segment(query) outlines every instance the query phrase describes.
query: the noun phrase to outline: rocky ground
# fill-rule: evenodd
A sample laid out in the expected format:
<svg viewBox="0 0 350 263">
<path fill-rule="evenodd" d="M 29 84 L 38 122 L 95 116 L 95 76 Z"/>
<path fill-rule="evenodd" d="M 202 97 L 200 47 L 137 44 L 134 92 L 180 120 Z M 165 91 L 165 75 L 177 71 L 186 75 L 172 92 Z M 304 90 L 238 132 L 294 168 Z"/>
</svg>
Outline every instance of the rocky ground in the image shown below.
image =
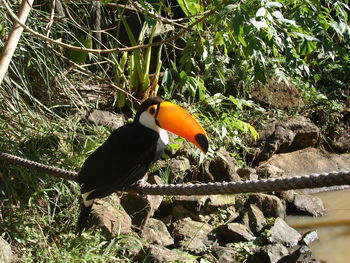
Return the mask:
<svg viewBox="0 0 350 263">
<path fill-rule="evenodd" d="M 316 262 L 308 245 L 318 239 L 316 231 L 312 231 L 302 235 L 285 222 L 286 214 L 293 213 L 314 216 L 321 216 L 326 212 L 321 200 L 309 194 L 291 190 L 283 192 L 251 194 L 201 196 L 176 196 L 172 197 L 154 196 L 142 196 L 135 193 L 122 193 L 96 202 L 93 208 L 93 215 L 89 227 L 102 229 L 107 237 L 120 236 L 130 248 L 128 254 L 137 262 L 217 262 L 221 263 L 238 262 Z M 234 161 L 223 148 L 218 149 L 219 154 L 212 160 L 204 162 L 199 169 L 197 164 L 189 154 L 184 155 L 181 148 L 170 153 L 173 158 L 168 161 L 159 161 L 158 166 L 170 172 L 170 181 L 186 182 L 187 181 L 215 182 L 226 181 L 239 181 L 326 172 L 350 168 L 350 154 L 332 154 L 318 148 L 320 131 L 311 121 L 303 117 L 296 117 L 287 120 L 271 123 L 259 132 L 261 136 L 259 141 L 254 145 L 254 153 L 249 156 L 253 168 L 237 168 Z M 113 123 L 124 123 L 123 117 L 95 111 L 88 119 L 97 123 L 109 126 L 110 117 L 114 118 Z M 10 262 L 12 253 L 9 245 L 0 238 L 0 262 Z M 335 142 L 338 148 L 345 152 L 350 150 L 349 133 L 345 132 L 343 137 Z M 158 174 L 149 174 L 147 181 L 154 183 L 162 183 Z"/>
<path fill-rule="evenodd" d="M 277 193 L 269 193 L 230 195 L 196 196 L 176 196 L 171 198 L 159 196 L 141 196 L 137 194 L 127 193 L 113 197 L 113 206 L 110 202 L 102 200 L 94 206 L 95 215 L 91 224 L 103 229 L 108 236 L 133 233 L 145 241 L 143 246 L 135 244 L 129 254 L 139 261 L 146 259 L 150 262 L 207 262 L 243 262 L 316 262 L 308 245 L 317 239 L 317 232 L 313 231 L 302 235 L 285 223 L 287 213 L 315 216 L 321 216 L 326 212 L 322 202 L 318 197 L 295 191 L 286 191 Z M 239 181 L 327 172 L 349 168 L 350 154 L 333 154 L 319 149 L 320 131 L 318 127 L 305 117 L 296 117 L 283 121 L 272 122 L 260 131 L 260 140 L 252 147 L 256 150 L 249 157 L 253 168 L 237 168 L 233 159 L 223 148 L 218 149 L 218 155 L 212 160 L 204 162 L 199 169 L 197 164 L 185 150 L 179 149 L 169 153 L 173 158 L 168 161 L 159 161 L 158 166 L 170 170 L 170 181 L 199 181 L 204 182 Z M 339 150 L 345 152 L 349 150 L 349 134 L 335 142 Z M 161 183 L 160 178 L 156 175 L 151 175 L 147 180 L 153 183 Z M 109 122 L 104 118 L 97 118 L 101 125 Z"/>
</svg>

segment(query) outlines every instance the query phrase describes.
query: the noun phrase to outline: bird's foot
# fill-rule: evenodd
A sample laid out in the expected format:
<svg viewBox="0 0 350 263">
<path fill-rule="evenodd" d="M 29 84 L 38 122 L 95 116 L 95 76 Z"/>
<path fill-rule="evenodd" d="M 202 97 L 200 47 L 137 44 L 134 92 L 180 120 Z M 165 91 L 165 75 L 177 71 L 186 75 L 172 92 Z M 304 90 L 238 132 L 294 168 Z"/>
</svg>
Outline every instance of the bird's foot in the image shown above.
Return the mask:
<svg viewBox="0 0 350 263">
<path fill-rule="evenodd" d="M 139 180 L 133 184 L 132 183 L 131 188 L 139 194 L 142 195 L 144 195 L 143 190 L 144 187 L 148 185 L 149 185 L 149 183 L 143 179 L 141 179 Z"/>
</svg>

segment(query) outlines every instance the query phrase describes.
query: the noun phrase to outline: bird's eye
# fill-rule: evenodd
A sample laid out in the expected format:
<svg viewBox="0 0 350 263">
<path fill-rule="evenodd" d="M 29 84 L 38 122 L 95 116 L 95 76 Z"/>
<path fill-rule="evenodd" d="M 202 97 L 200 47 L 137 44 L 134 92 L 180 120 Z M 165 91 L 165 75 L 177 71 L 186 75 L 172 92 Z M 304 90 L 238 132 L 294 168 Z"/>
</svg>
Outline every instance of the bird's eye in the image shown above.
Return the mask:
<svg viewBox="0 0 350 263">
<path fill-rule="evenodd" d="M 149 112 L 151 115 L 154 115 L 156 111 L 155 107 L 150 107 Z"/>
</svg>

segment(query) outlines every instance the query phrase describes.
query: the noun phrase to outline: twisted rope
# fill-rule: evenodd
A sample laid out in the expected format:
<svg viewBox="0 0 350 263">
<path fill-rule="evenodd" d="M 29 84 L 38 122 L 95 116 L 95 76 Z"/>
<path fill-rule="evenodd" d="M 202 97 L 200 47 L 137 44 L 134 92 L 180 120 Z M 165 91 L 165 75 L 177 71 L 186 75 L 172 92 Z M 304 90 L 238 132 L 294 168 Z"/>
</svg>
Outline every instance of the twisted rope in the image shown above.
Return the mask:
<svg viewBox="0 0 350 263">
<path fill-rule="evenodd" d="M 202 183 L 199 184 L 159 185 L 150 184 L 146 182 L 139 183 L 133 190 L 136 190 L 144 194 L 153 195 L 201 195 L 224 194 L 250 193 L 257 192 L 285 191 L 286 190 L 324 187 L 346 185 L 350 185 L 350 170 L 326 173 L 282 178 L 275 178 L 238 182 Z M 6 153 L 0 152 L 0 160 L 5 160 L 13 164 L 42 172 L 61 178 L 68 180 L 72 180 L 76 181 L 77 176 L 77 172 L 69 171 L 32 161 Z"/>
<path fill-rule="evenodd" d="M 0 160 L 4 160 L 17 166 L 19 166 L 34 170 L 48 174 L 52 175 L 56 177 L 61 178 L 68 180 L 72 180 L 76 181 L 77 175 L 78 173 L 74 171 L 70 171 L 43 164 L 37 162 L 22 158 L 17 156 L 2 152 L 0 152 Z"/>
<path fill-rule="evenodd" d="M 264 192 L 281 191 L 295 189 L 316 188 L 328 186 L 350 185 L 350 171 L 342 171 L 338 172 L 334 172 L 319 174 L 315 174 L 304 176 L 300 176 L 280 178 L 273 178 L 240 182 L 226 182 L 201 184 L 161 185 L 153 185 L 146 183 L 139 188 L 142 193 L 152 195 L 201 195 L 224 194 L 251 193 L 256 192 Z"/>
</svg>

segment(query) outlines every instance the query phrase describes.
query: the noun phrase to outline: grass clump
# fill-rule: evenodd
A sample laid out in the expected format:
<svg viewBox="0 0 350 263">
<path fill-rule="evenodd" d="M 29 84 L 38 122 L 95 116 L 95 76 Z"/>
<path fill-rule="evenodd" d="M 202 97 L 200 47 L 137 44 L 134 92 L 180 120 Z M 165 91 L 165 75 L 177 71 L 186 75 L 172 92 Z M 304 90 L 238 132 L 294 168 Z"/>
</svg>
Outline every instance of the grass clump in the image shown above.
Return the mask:
<svg viewBox="0 0 350 263">
<path fill-rule="evenodd" d="M 5 196 L 0 196 L 0 209 L 2 237 L 10 242 L 19 262 L 132 262 L 127 256 L 127 247 L 121 238 L 108 239 L 99 231 L 88 231 L 78 238 L 74 233 L 79 204 L 79 187 L 75 182 L 67 181 L 19 167 L 7 165 L 6 162 L 1 162 L 1 170 L 5 176 L 6 183 Z M 0 128 L 2 135 L 0 139 L 0 150 L 43 163 L 71 170 L 78 170 L 82 163 L 90 153 L 106 139 L 109 133 L 105 128 L 86 125 L 75 118 L 48 118 L 31 109 L 25 114 L 13 114 L 11 119 L 5 116 L 13 112 L 1 105 Z"/>
</svg>

